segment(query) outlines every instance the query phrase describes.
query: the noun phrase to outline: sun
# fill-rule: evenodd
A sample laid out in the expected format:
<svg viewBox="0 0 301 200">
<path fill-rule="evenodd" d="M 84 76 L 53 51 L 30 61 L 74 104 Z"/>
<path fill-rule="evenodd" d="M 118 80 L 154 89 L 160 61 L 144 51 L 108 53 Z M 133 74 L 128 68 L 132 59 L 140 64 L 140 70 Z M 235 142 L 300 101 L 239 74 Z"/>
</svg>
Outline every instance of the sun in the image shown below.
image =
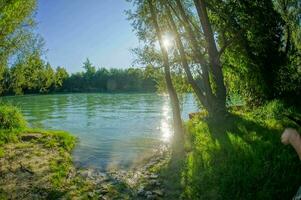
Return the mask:
<svg viewBox="0 0 301 200">
<path fill-rule="evenodd" d="M 168 49 L 172 48 L 173 44 L 173 38 L 170 34 L 166 33 L 165 35 L 164 33 L 162 40 L 163 40 L 163 44 L 166 50 L 170 50 Z"/>
</svg>

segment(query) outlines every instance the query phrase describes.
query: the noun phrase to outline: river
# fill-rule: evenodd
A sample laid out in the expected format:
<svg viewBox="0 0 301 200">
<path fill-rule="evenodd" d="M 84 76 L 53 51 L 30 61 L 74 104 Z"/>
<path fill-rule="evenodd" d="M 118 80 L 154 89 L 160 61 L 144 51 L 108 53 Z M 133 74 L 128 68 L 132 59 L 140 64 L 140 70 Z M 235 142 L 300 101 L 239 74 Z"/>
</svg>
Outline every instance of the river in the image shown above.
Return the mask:
<svg viewBox="0 0 301 200">
<path fill-rule="evenodd" d="M 66 130 L 79 138 L 79 142 L 73 152 L 73 159 L 76 164 L 85 167 L 91 167 L 103 170 L 110 168 L 121 168 L 125 169 L 130 167 L 163 146 L 168 145 L 172 136 L 171 123 L 171 112 L 167 96 L 152 93 L 142 94 L 110 94 L 90 93 L 88 94 L 70 94 L 48 95 L 31 95 L 7 97 L 2 97 L 1 99 L 19 107 L 28 121 L 31 127 L 55 130 Z M 188 118 L 188 112 L 196 112 L 197 108 L 192 95 L 188 94 L 184 98 L 182 106 L 182 116 L 184 120 Z"/>
</svg>

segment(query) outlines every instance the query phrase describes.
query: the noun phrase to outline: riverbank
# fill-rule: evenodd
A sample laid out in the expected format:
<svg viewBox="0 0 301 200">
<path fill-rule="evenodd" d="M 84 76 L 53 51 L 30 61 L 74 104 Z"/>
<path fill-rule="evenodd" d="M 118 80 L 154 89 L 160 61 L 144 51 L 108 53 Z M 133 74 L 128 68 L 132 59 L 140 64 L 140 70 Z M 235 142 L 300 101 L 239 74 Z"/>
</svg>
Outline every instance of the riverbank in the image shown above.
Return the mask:
<svg viewBox="0 0 301 200">
<path fill-rule="evenodd" d="M 72 160 L 71 152 L 77 141 L 75 137 L 64 131 L 49 131 L 37 129 L 31 129 L 26 126 L 26 122 L 21 113 L 17 108 L 7 105 L 0 105 L 0 199 L 87 199 L 161 199 L 164 195 L 164 191 L 161 186 L 158 175 L 154 169 L 158 168 L 169 159 L 169 152 L 167 148 L 161 148 L 150 158 L 133 168 L 126 171 L 118 170 L 103 172 L 90 168 L 76 168 Z"/>
<path fill-rule="evenodd" d="M 14 140 L 9 141 L 1 145 L 0 166 L 0 199 L 93 199 L 161 199 L 164 195 L 164 191 L 159 180 L 158 175 L 154 169 L 159 167 L 169 159 L 167 150 L 159 152 L 147 162 L 138 168 L 127 171 L 112 171 L 104 173 L 94 169 L 84 168 L 75 168 L 70 153 L 76 142 L 75 138 L 66 132 L 58 131 L 52 131 L 32 130 L 28 129 L 18 133 L 9 133 Z"/>
</svg>

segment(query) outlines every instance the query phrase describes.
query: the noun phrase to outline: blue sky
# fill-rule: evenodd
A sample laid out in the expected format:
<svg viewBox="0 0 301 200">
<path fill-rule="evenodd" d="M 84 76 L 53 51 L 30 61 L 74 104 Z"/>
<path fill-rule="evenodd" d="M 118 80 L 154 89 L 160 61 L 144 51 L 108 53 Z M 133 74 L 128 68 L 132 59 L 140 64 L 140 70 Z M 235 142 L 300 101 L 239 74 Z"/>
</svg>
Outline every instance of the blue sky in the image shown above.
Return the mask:
<svg viewBox="0 0 301 200">
<path fill-rule="evenodd" d="M 74 72 L 81 71 L 84 60 L 88 57 L 96 67 L 108 67 L 125 68 L 131 66 L 134 56 L 130 51 L 130 49 L 138 46 L 138 40 L 133 32 L 129 21 L 127 21 L 124 11 L 132 5 L 124 0 L 38 0 L 38 8 L 36 17 L 38 24 L 37 31 L 44 39 L 46 43 L 45 47 L 47 50 L 46 55 L 46 59 L 50 62 L 53 67 L 62 66 L 66 68 L 69 72 Z"/>
</svg>

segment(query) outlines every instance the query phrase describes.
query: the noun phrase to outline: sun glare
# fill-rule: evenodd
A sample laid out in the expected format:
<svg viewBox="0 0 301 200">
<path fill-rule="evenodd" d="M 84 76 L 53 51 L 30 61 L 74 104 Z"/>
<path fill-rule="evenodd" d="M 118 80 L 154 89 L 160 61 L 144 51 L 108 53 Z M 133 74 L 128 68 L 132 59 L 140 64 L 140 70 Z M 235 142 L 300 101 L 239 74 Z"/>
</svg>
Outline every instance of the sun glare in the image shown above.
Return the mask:
<svg viewBox="0 0 301 200">
<path fill-rule="evenodd" d="M 162 117 L 161 124 L 160 128 L 162 132 L 162 138 L 164 142 L 169 142 L 171 138 L 172 134 L 172 131 L 170 125 L 170 115 L 169 110 L 168 101 L 166 101 L 163 106 L 162 109 Z"/>
<path fill-rule="evenodd" d="M 172 49 L 173 43 L 173 37 L 169 34 L 165 34 L 163 37 L 163 44 L 164 46 L 168 51 L 171 47 Z"/>
</svg>

